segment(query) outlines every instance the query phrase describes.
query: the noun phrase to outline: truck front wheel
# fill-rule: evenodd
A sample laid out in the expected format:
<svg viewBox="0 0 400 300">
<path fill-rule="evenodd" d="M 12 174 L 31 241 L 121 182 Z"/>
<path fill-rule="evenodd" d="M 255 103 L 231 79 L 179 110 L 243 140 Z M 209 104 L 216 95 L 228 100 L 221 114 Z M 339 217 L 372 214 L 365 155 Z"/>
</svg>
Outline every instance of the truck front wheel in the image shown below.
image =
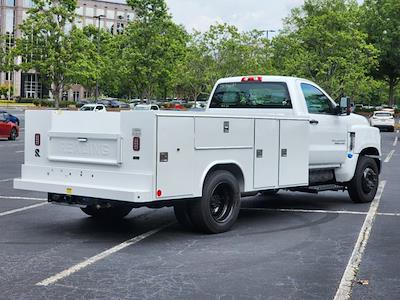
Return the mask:
<svg viewBox="0 0 400 300">
<path fill-rule="evenodd" d="M 95 207 L 97 206 L 90 205 L 80 209 L 84 212 L 84 213 L 97 219 L 121 219 L 128 215 L 131 212 L 132 208 L 128 207 L 119 207 L 99 208 Z"/>
<path fill-rule="evenodd" d="M 189 210 L 190 218 L 195 228 L 203 232 L 212 234 L 225 232 L 231 229 L 237 218 L 240 210 L 240 190 L 238 182 L 234 175 L 227 171 L 219 170 L 214 172 L 206 178 L 203 188 L 203 194 L 201 198 L 191 204 Z"/>
<path fill-rule="evenodd" d="M 372 201 L 376 195 L 379 183 L 379 172 L 378 167 L 374 159 L 365 156 L 361 156 L 359 159 L 353 179 L 348 183 L 348 192 L 353 202 L 358 203 L 367 203 Z"/>
</svg>

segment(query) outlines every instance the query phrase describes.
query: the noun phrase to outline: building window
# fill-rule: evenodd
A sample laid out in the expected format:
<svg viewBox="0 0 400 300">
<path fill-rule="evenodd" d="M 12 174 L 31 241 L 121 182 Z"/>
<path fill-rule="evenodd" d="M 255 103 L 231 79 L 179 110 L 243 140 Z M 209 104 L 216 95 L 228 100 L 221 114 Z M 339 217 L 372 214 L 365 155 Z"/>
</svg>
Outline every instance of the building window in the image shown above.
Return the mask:
<svg viewBox="0 0 400 300">
<path fill-rule="evenodd" d="M 106 24 L 107 30 L 112 33 L 113 33 L 114 24 L 115 23 L 111 21 L 107 21 Z"/>
<path fill-rule="evenodd" d="M 97 8 L 96 11 L 96 16 L 103 15 L 105 14 L 104 9 Z"/>
<path fill-rule="evenodd" d="M 14 37 L 13 33 L 11 33 L 7 32 L 5 38 L 6 38 L 5 43 L 6 41 L 6 50 L 8 50 L 14 46 Z"/>
<path fill-rule="evenodd" d="M 32 0 L 24 0 L 23 3 L 23 7 L 26 8 L 32 8 L 34 5 Z"/>
<path fill-rule="evenodd" d="M 108 19 L 114 19 L 115 15 L 115 14 L 114 10 L 108 9 L 106 13 L 107 20 Z"/>
<path fill-rule="evenodd" d="M 80 100 L 80 92 L 78 91 L 74 91 L 73 94 L 73 101 L 76 102 Z"/>
<path fill-rule="evenodd" d="M 5 76 L 5 80 L 8 81 L 13 81 L 13 72 L 6 72 Z"/>
<path fill-rule="evenodd" d="M 84 8 L 80 7 L 76 9 L 75 12 L 78 16 L 83 16 L 83 9 Z"/>
<path fill-rule="evenodd" d="M 6 34 L 13 34 L 14 32 L 14 10 L 12 9 L 6 9 L 6 24 L 5 28 Z"/>
<path fill-rule="evenodd" d="M 22 74 L 23 89 L 23 93 L 21 93 L 24 98 L 42 98 L 42 85 L 39 79 L 39 75 L 37 74 Z"/>
<path fill-rule="evenodd" d="M 14 7 L 15 5 L 15 0 L 6 0 L 5 2 L 7 7 L 8 6 Z"/>
<path fill-rule="evenodd" d="M 94 15 L 94 8 L 90 7 L 86 7 L 85 16 L 88 17 L 93 17 Z"/>
</svg>

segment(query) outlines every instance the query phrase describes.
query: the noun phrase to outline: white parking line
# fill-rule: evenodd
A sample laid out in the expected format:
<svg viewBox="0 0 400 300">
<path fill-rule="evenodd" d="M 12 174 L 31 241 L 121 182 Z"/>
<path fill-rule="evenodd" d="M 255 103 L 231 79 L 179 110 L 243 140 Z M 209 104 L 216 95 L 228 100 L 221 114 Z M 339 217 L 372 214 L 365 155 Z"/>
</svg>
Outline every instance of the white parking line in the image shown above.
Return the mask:
<svg viewBox="0 0 400 300">
<path fill-rule="evenodd" d="M 1 144 L 0 147 L 1 148 L 16 146 L 20 146 L 24 144 L 25 143 L 15 143 L 10 141 L 8 142 L 6 143 L 8 144 Z"/>
<path fill-rule="evenodd" d="M 362 257 L 368 241 L 377 212 L 386 181 L 382 181 L 379 186 L 376 196 L 371 205 L 360 232 L 356 243 L 351 256 L 349 260 L 346 268 L 335 296 L 334 300 L 338 300 L 351 299 L 351 295 L 353 283 L 357 275 L 359 267 L 361 263 Z"/>
<path fill-rule="evenodd" d="M 126 241 L 116 246 L 104 251 L 99 254 L 94 256 L 63 271 L 40 282 L 35 285 L 39 286 L 47 286 L 55 283 L 60 280 L 69 276 L 111 255 L 125 248 L 135 244 L 159 232 L 172 224 L 167 224 L 156 229 L 152 230 L 140 235 Z"/>
<path fill-rule="evenodd" d="M 24 150 L 19 150 L 21 151 L 16 151 L 16 153 L 24 153 Z"/>
<path fill-rule="evenodd" d="M 31 209 L 43 206 L 49 204 L 46 202 L 42 203 L 36 204 L 33 205 L 21 208 L 8 211 L 0 213 L 0 217 L 10 215 L 15 213 L 20 212 Z"/>
<path fill-rule="evenodd" d="M 378 216 L 391 216 L 400 217 L 400 213 L 377 213 Z"/>
<path fill-rule="evenodd" d="M 2 182 L 8 182 L 13 180 L 15 178 L 7 178 L 9 179 L 4 179 L 0 180 L 0 184 Z"/>
<path fill-rule="evenodd" d="M 40 198 L 24 197 L 10 196 L 6 196 L 0 195 L 0 199 L 4 199 L 19 200 L 25 200 L 42 201 L 46 201 L 49 199 L 45 198 Z"/>
<path fill-rule="evenodd" d="M 272 212 L 284 212 L 305 213 L 318 213 L 337 214 L 341 214 L 360 215 L 367 215 L 367 212 L 349 211 L 326 210 L 318 210 L 298 209 L 284 209 L 264 208 L 243 208 L 241 210 L 265 211 Z"/>
<path fill-rule="evenodd" d="M 395 152 L 395 150 L 392 150 L 388 155 L 384 162 L 386 163 L 390 162 L 391 159 Z"/>
<path fill-rule="evenodd" d="M 394 141 L 393 145 L 395 148 L 398 142 L 398 136 L 396 136 Z"/>
</svg>

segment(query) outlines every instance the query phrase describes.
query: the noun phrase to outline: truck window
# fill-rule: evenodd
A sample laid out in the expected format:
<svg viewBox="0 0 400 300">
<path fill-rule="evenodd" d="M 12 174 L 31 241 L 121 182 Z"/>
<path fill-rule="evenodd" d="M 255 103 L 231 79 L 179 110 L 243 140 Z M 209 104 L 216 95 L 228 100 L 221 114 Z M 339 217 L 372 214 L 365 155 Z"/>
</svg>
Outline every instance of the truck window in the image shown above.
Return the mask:
<svg viewBox="0 0 400 300">
<path fill-rule="evenodd" d="M 325 94 L 317 88 L 309 84 L 302 83 L 301 86 L 302 91 L 305 98 L 309 113 L 312 114 L 335 114 L 335 106 Z"/>
<path fill-rule="evenodd" d="M 215 91 L 210 104 L 210 108 L 285 108 L 289 109 L 292 108 L 290 97 L 286 83 L 280 82 L 240 82 L 236 83 L 224 83 L 218 85 Z"/>
</svg>

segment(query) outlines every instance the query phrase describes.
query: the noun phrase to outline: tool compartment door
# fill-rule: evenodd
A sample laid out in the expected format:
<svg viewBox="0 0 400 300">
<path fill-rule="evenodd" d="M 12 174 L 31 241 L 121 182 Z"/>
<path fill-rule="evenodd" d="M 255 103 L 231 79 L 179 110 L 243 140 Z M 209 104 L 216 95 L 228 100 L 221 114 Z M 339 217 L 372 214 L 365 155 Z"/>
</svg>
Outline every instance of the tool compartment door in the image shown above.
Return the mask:
<svg viewBox="0 0 400 300">
<path fill-rule="evenodd" d="M 157 181 L 156 190 L 161 192 L 161 196 L 156 197 L 159 199 L 168 198 L 180 198 L 189 197 L 193 195 L 194 142 L 194 117 L 159 116 L 157 124 Z"/>
<path fill-rule="evenodd" d="M 280 120 L 280 131 L 279 176 L 279 184 L 281 187 L 300 186 L 304 186 L 308 185 L 309 179 L 309 122 L 306 120 Z"/>
<path fill-rule="evenodd" d="M 266 189 L 278 186 L 279 148 L 279 120 L 255 119 L 255 136 L 254 159 L 254 189 Z"/>
</svg>

